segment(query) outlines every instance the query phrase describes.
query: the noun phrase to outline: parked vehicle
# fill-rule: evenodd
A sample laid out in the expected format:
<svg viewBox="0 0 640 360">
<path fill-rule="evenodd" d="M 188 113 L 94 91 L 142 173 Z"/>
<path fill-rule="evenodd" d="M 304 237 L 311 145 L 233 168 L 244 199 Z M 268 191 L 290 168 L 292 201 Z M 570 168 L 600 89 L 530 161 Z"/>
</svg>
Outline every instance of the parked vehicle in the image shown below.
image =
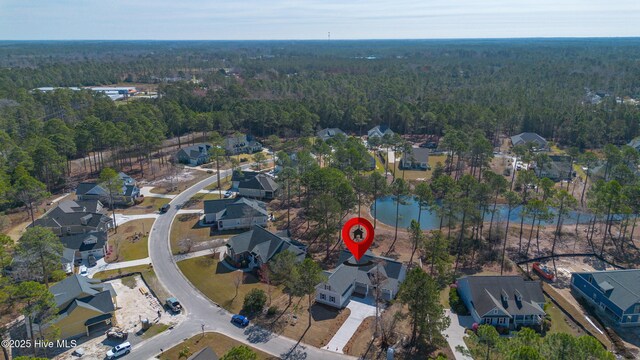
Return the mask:
<svg viewBox="0 0 640 360">
<path fill-rule="evenodd" d="M 88 274 L 88 270 L 86 266 L 82 265 L 81 265 L 79 269 L 79 275 L 83 276 L 87 276 Z"/>
<path fill-rule="evenodd" d="M 131 349 L 131 344 L 128 342 L 124 342 L 124 343 L 117 345 L 107 352 L 106 357 L 111 360 L 116 358 L 130 353 Z"/>
<path fill-rule="evenodd" d="M 224 198 L 230 198 L 233 194 L 234 193 L 230 190 L 228 190 L 228 191 L 224 193 Z"/>
<path fill-rule="evenodd" d="M 533 265 L 533 270 L 535 271 L 541 276 L 546 279 L 550 281 L 554 281 L 555 277 L 555 275 L 552 270 L 545 265 L 542 264 L 538 262 L 534 262 Z"/>
<path fill-rule="evenodd" d="M 97 263 L 97 261 L 94 255 L 90 255 L 87 257 L 88 265 L 91 267 L 95 266 Z"/>
<path fill-rule="evenodd" d="M 236 324 L 242 327 L 245 327 L 249 325 L 249 319 L 244 316 L 237 314 L 232 316 L 231 322 Z"/>
<path fill-rule="evenodd" d="M 182 308 L 182 307 L 179 301 L 174 297 L 169 297 L 171 298 L 167 298 L 165 302 L 166 306 L 172 311 L 176 313 L 177 313 L 181 312 Z"/>
<path fill-rule="evenodd" d="M 170 204 L 165 204 L 159 209 L 160 213 L 166 213 L 170 208 Z"/>
</svg>

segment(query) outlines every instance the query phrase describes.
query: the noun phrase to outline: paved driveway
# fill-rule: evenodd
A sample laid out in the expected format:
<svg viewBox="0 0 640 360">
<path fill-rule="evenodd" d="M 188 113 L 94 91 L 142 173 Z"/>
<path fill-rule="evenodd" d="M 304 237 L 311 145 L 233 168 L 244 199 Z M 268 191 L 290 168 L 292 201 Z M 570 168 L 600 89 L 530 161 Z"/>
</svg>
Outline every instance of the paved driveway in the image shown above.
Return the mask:
<svg viewBox="0 0 640 360">
<path fill-rule="evenodd" d="M 350 315 L 325 347 L 325 349 L 343 354 L 343 349 L 354 334 L 364 319 L 371 316 L 375 316 L 375 305 L 373 305 L 372 301 L 367 302 L 368 299 L 351 298 L 346 307 L 350 309 Z"/>
<path fill-rule="evenodd" d="M 468 349 L 463 339 L 465 335 L 465 328 L 470 328 L 473 324 L 473 318 L 470 316 L 459 316 L 448 309 L 444 311 L 451 320 L 451 325 L 444 332 L 448 342 L 454 354 L 456 360 L 474 360 L 469 356 L 464 355 L 455 349 L 456 347 L 461 346 L 468 351 Z"/>
</svg>

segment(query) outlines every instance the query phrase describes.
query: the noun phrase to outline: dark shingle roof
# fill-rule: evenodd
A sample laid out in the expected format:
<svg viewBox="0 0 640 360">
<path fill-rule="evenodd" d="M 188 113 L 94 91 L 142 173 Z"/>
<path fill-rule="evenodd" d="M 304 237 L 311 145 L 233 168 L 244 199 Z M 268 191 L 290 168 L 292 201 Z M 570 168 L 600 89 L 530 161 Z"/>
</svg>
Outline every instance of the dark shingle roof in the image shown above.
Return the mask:
<svg viewBox="0 0 640 360">
<path fill-rule="evenodd" d="M 89 296 L 94 296 L 101 292 L 106 291 L 115 297 L 115 293 L 112 287 L 108 284 L 102 284 L 97 280 L 74 274 L 57 283 L 50 288 L 50 292 L 54 295 L 54 299 L 58 307 L 64 307 L 72 301 L 77 298 L 83 299 Z"/>
<path fill-rule="evenodd" d="M 41 218 L 35 221 L 34 226 L 38 226 L 54 228 L 67 226 L 82 225 L 95 228 L 104 222 L 108 222 L 110 218 L 104 214 L 96 212 L 102 207 L 100 202 L 96 200 L 88 201 L 68 201 L 60 202 L 56 207 L 52 209 Z M 87 224 L 82 224 L 83 218 Z"/>
<path fill-rule="evenodd" d="M 196 352 L 187 359 L 188 360 L 218 360 L 218 356 L 210 347 L 206 347 Z"/>
<path fill-rule="evenodd" d="M 259 174 L 249 179 L 240 182 L 238 188 L 252 189 L 269 191 L 273 191 L 277 190 L 279 186 L 274 180 L 274 179 L 267 175 L 263 174 Z"/>
<path fill-rule="evenodd" d="M 204 200 L 204 210 L 205 214 L 218 213 L 224 210 L 223 219 L 236 219 L 257 216 L 268 216 L 265 203 L 261 201 L 240 197 L 241 198 L 230 199 L 208 200 Z"/>
<path fill-rule="evenodd" d="M 76 189 L 76 195 L 83 195 L 88 193 L 91 191 L 92 193 L 96 191 L 92 191 L 94 188 L 98 186 L 98 184 L 94 182 L 83 182 L 78 185 Z"/>
<path fill-rule="evenodd" d="M 177 154 L 182 154 L 192 159 L 198 159 L 201 155 L 202 154 L 206 154 L 211 147 L 211 144 L 205 143 L 201 143 L 190 146 L 182 147 L 182 148 L 178 150 Z"/>
<path fill-rule="evenodd" d="M 258 225 L 254 225 L 251 230 L 235 236 L 230 239 L 226 244 L 237 254 L 248 252 L 260 256 L 261 260 L 266 263 L 274 256 L 279 253 L 286 250 L 292 251 L 296 255 L 299 260 L 303 260 L 305 252 L 302 247 L 297 245 L 290 239 L 282 234 L 275 234 Z"/>
<path fill-rule="evenodd" d="M 60 237 L 60 239 L 65 248 L 68 248 L 79 251 L 88 251 L 94 249 L 98 249 L 103 248 L 107 241 L 107 233 L 104 231 L 93 231 L 74 235 Z"/>
<path fill-rule="evenodd" d="M 533 142 L 537 144 L 541 147 L 546 147 L 547 143 L 546 139 L 536 133 L 528 132 L 524 132 L 517 135 L 512 136 L 511 139 L 513 146 L 520 145 L 528 144 Z"/>
<path fill-rule="evenodd" d="M 338 134 L 342 134 L 346 136 L 346 135 L 341 129 L 337 128 L 326 128 L 317 132 L 317 136 L 323 140 L 324 141 L 334 137 Z"/>
<path fill-rule="evenodd" d="M 544 303 L 545 299 L 542 290 L 540 281 L 525 281 L 521 276 L 467 276 L 458 280 L 459 284 L 466 283 L 470 290 L 471 301 L 479 316 L 483 316 L 493 309 L 496 308 L 511 316 L 516 315 L 545 315 L 544 311 L 536 303 Z M 516 301 L 516 295 L 521 294 L 522 301 Z M 502 301 L 503 293 L 507 295 L 508 301 Z"/>
<path fill-rule="evenodd" d="M 429 156 L 430 150 L 426 148 L 412 147 L 411 152 L 406 154 L 408 161 L 412 158 L 417 162 L 427 162 Z"/>
<path fill-rule="evenodd" d="M 601 271 L 581 273 L 577 273 L 573 274 L 585 277 L 591 275 L 598 286 L 605 292 L 608 287 L 611 291 L 608 298 L 620 308 L 625 310 L 637 303 L 640 303 L 640 269 L 630 269 L 628 270 L 621 270 Z"/>
<path fill-rule="evenodd" d="M 376 256 L 368 250 L 358 263 L 364 263 L 371 262 L 370 265 L 357 267 L 344 265 L 345 261 L 352 263 L 356 263 L 355 259 L 349 251 L 343 250 L 340 254 L 338 265 L 329 275 L 326 283 L 330 284 L 334 291 L 343 294 L 349 290 L 354 284 L 354 280 L 362 284 L 372 285 L 372 276 L 380 275 L 384 280 L 382 284 L 382 289 L 396 289 L 399 284 L 400 276 L 405 265 L 395 260 L 384 257 Z"/>
<path fill-rule="evenodd" d="M 260 172 L 252 171 L 234 171 L 232 175 L 232 181 L 245 181 L 250 179 L 260 174 Z"/>
<path fill-rule="evenodd" d="M 395 133 L 390 129 L 388 125 L 377 125 L 368 131 L 368 136 L 378 136 L 377 131 L 378 131 L 383 135 L 387 134 L 392 135 Z"/>
</svg>

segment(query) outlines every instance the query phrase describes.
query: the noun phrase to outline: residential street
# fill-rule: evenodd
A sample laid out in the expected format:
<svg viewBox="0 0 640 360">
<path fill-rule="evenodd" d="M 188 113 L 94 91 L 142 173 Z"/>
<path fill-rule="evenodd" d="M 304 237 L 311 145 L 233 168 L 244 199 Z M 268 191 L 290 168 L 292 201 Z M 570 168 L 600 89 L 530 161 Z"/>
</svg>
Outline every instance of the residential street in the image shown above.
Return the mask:
<svg viewBox="0 0 640 360">
<path fill-rule="evenodd" d="M 172 329 L 166 331 L 134 347 L 131 356 L 140 359 L 151 359 L 160 353 L 161 349 L 168 349 L 180 343 L 185 339 L 202 332 L 202 324 L 205 331 L 213 331 L 218 332 L 280 358 L 295 359 L 349 358 L 349 357 L 301 344 L 297 346 L 295 340 L 275 335 L 254 325 L 244 329 L 238 328 L 230 322 L 231 314 L 212 302 L 191 285 L 179 270 L 171 253 L 169 245 L 169 237 L 172 221 L 178 212 L 178 207 L 205 187 L 216 181 L 216 176 L 212 176 L 189 188 L 175 197 L 171 202 L 171 207 L 168 212 L 158 217 L 149 235 L 149 252 L 157 277 L 167 290 L 181 301 L 186 311 L 187 319 Z M 230 175 L 231 170 L 221 172 L 222 177 Z M 249 168 L 246 164 L 243 169 Z"/>
</svg>

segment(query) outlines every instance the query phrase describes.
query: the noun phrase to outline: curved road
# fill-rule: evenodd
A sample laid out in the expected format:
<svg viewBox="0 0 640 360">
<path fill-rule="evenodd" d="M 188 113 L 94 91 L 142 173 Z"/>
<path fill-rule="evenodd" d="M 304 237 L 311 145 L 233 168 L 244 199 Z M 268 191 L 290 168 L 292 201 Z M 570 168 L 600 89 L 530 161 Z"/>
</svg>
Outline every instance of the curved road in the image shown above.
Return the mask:
<svg viewBox="0 0 640 360">
<path fill-rule="evenodd" d="M 297 341 L 273 334 L 268 331 L 252 325 L 244 329 L 238 328 L 230 322 L 231 314 L 215 304 L 198 290 L 186 279 L 178 268 L 171 252 L 169 242 L 169 236 L 172 222 L 178 212 L 178 206 L 185 202 L 199 191 L 217 181 L 217 177 L 214 175 L 190 187 L 171 200 L 171 207 L 168 212 L 158 217 L 154 224 L 149 236 L 149 254 L 157 277 L 170 294 L 177 297 L 184 306 L 186 313 L 186 319 L 172 329 L 166 331 L 135 346 L 130 356 L 139 359 L 150 359 L 159 354 L 161 349 L 168 349 L 197 334 L 201 333 L 203 323 L 205 331 L 215 331 L 270 354 L 285 359 L 306 359 L 351 358 L 347 356 L 309 346 L 301 343 L 296 346 Z M 222 178 L 231 175 L 231 170 L 225 170 L 220 173 Z M 243 169 L 249 168 L 246 164 Z"/>
</svg>

